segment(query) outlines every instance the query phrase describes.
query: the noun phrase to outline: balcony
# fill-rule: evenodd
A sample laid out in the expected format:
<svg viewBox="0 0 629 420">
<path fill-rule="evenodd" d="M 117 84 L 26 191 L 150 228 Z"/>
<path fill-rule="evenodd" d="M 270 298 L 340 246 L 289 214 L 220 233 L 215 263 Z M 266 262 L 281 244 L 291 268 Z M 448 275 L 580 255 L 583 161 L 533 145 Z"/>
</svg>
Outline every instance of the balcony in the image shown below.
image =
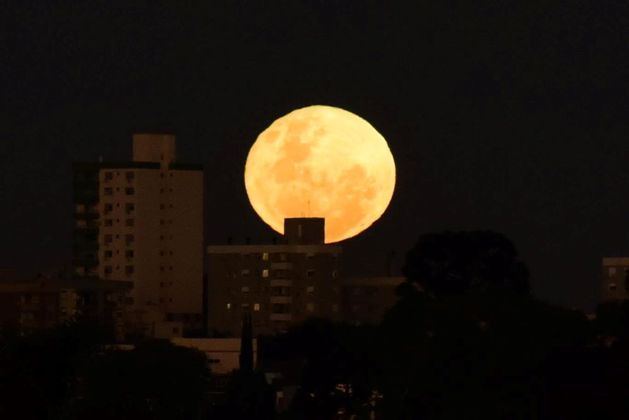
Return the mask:
<svg viewBox="0 0 629 420">
<path fill-rule="evenodd" d="M 273 287 L 291 287 L 292 285 L 292 280 L 286 279 L 274 279 L 270 280 L 270 286 Z"/>
<path fill-rule="evenodd" d="M 292 315 L 288 313 L 271 313 L 269 319 L 272 321 L 292 321 Z"/>
<path fill-rule="evenodd" d="M 287 262 L 277 262 L 275 263 L 271 263 L 271 267 L 269 267 L 273 270 L 277 269 L 280 270 L 292 270 L 293 268 L 293 263 Z"/>
<path fill-rule="evenodd" d="M 292 297 L 290 296 L 271 296 L 270 299 L 270 303 L 273 304 L 288 304 L 292 303 Z"/>
</svg>

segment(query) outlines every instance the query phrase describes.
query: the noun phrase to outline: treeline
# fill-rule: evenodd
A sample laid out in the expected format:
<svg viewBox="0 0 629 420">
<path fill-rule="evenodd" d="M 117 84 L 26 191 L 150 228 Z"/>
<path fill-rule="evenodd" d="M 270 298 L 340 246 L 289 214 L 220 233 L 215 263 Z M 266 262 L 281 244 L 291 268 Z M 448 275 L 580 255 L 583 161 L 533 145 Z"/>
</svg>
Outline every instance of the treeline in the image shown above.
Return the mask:
<svg viewBox="0 0 629 420">
<path fill-rule="evenodd" d="M 351 326 L 314 318 L 280 336 L 259 338 L 259 372 L 237 372 L 219 384 L 208 369 L 204 353 L 158 341 L 142 343 L 133 350 L 106 350 L 97 330 L 88 326 L 76 325 L 28 336 L 2 336 L 0 342 L 0 418 L 47 419 L 367 419 L 629 419 L 629 302 L 611 302 L 599 306 L 594 320 L 580 312 L 557 307 L 536 299 L 529 290 L 529 273 L 512 243 L 502 235 L 488 231 L 423 235 L 409 253 L 403 270 L 407 280 L 398 288 L 399 300 L 379 325 Z M 287 410 L 274 414 L 274 393 L 283 384 L 268 385 L 261 371 L 281 367 L 286 383 L 299 385 Z"/>
</svg>

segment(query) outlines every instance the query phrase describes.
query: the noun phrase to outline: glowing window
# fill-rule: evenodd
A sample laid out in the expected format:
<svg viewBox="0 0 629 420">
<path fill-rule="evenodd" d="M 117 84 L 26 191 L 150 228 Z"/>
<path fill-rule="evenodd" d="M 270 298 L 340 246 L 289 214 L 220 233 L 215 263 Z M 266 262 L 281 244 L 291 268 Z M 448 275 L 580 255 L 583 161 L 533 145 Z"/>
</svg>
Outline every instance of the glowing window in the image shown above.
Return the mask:
<svg viewBox="0 0 629 420">
<path fill-rule="evenodd" d="M 267 269 L 263 269 L 262 272 L 262 276 L 263 278 L 267 278 L 269 275 L 269 270 Z"/>
<path fill-rule="evenodd" d="M 260 305 L 259 303 L 255 303 L 254 306 L 254 311 L 259 311 L 260 309 Z"/>
<path fill-rule="evenodd" d="M 269 254 L 266 252 L 265 251 L 262 255 L 262 260 L 264 261 L 268 261 L 269 259 Z"/>
<path fill-rule="evenodd" d="M 231 309 L 231 303 L 227 303 L 226 306 L 228 310 Z"/>
</svg>

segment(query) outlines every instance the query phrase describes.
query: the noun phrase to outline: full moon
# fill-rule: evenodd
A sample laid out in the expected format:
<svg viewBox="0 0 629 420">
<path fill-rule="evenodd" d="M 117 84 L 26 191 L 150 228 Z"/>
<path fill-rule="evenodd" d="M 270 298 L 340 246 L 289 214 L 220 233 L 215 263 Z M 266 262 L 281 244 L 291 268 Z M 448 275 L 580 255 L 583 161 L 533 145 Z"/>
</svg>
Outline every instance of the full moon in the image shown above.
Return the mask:
<svg viewBox="0 0 629 420">
<path fill-rule="evenodd" d="M 254 209 L 261 218 L 276 231 L 283 234 L 285 218 L 302 217 L 325 217 L 325 243 L 333 243 L 355 236 L 373 224 L 385 211 L 392 197 L 395 184 L 395 162 L 385 139 L 373 126 L 357 115 L 336 107 L 316 105 L 295 110 L 276 120 L 260 134 L 250 150 L 246 161 L 244 178 L 248 197 Z"/>
</svg>

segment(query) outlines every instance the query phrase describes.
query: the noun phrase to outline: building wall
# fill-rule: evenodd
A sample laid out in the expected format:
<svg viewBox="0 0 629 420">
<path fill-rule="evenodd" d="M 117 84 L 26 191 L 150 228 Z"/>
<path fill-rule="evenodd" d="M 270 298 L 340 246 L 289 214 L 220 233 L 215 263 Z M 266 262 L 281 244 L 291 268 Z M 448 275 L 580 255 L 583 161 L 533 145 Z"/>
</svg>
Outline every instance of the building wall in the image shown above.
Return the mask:
<svg viewBox="0 0 629 420">
<path fill-rule="evenodd" d="M 239 361 L 241 342 L 241 338 L 174 338 L 170 341 L 176 345 L 196 349 L 205 353 L 207 358 L 210 369 L 213 374 L 228 374 L 239 368 Z M 257 339 L 252 339 L 254 369 L 257 364 Z"/>
<path fill-rule="evenodd" d="M 601 283 L 602 287 L 601 294 L 602 301 L 629 299 L 629 257 L 608 257 L 603 259 L 602 264 L 602 279 Z"/>
<path fill-rule="evenodd" d="M 324 317 L 335 320 L 340 319 L 340 281 L 338 273 L 338 259 L 341 253 L 340 246 L 322 245 L 255 245 L 233 246 L 208 246 L 208 329 L 236 336 L 240 334 L 243 311 L 251 311 L 254 334 L 271 334 L 284 331 L 291 325 L 298 323 L 310 317 Z"/>
<path fill-rule="evenodd" d="M 174 321 L 187 323 L 191 329 L 200 329 L 202 307 L 203 249 L 203 170 L 200 166 L 174 163 L 175 153 L 174 135 L 135 135 L 134 143 L 134 162 L 112 163 L 75 164 L 75 172 L 84 174 L 75 177 L 75 207 L 80 208 L 80 217 L 76 217 L 76 225 L 86 225 L 84 213 L 90 212 L 89 229 L 81 228 L 75 236 L 76 273 L 80 275 L 88 274 L 85 267 L 90 267 L 92 275 L 107 279 L 132 281 L 134 286 L 130 296 L 131 312 L 136 314 L 140 322 L 146 324 L 147 331 L 155 331 L 156 323 L 169 322 L 159 331 L 169 328 Z"/>
</svg>

